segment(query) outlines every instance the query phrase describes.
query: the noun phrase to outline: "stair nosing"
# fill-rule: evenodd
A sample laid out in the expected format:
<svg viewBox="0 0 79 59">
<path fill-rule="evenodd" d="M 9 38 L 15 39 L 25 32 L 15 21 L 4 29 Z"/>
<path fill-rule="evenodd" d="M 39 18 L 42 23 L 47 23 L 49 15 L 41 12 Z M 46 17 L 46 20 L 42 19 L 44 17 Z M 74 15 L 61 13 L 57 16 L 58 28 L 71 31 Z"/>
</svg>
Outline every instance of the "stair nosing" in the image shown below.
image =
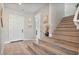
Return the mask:
<svg viewBox="0 0 79 59">
<path fill-rule="evenodd" d="M 59 35 L 68 36 L 75 37 L 79 37 L 79 36 L 70 35 L 60 34 L 62 33 L 58 34 L 53 34 L 55 35 Z"/>
</svg>

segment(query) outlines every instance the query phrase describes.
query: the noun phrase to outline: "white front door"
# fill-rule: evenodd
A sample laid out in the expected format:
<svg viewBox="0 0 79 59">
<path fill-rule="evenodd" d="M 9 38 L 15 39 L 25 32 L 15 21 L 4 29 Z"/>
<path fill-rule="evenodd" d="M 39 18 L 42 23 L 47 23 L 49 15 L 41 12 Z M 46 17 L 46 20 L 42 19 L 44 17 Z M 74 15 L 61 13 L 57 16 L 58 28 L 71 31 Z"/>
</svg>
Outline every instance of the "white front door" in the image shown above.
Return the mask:
<svg viewBox="0 0 79 59">
<path fill-rule="evenodd" d="M 14 41 L 23 40 L 24 38 L 24 31 L 23 33 L 24 27 L 24 17 L 19 15 L 13 14 L 12 13 L 9 17 L 9 39 L 10 41 Z"/>
</svg>

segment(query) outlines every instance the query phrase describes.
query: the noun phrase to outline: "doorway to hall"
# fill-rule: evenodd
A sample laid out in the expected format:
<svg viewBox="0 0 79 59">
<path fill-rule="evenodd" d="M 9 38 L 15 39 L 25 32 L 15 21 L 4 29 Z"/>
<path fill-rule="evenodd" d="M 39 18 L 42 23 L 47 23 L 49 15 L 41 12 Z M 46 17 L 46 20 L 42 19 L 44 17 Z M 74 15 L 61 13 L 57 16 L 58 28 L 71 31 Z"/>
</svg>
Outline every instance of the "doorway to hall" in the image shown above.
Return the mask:
<svg viewBox="0 0 79 59">
<path fill-rule="evenodd" d="M 48 15 L 47 15 L 43 17 L 43 31 L 45 36 L 48 37 L 49 35 L 49 21 L 48 17 L 49 19 Z"/>
</svg>

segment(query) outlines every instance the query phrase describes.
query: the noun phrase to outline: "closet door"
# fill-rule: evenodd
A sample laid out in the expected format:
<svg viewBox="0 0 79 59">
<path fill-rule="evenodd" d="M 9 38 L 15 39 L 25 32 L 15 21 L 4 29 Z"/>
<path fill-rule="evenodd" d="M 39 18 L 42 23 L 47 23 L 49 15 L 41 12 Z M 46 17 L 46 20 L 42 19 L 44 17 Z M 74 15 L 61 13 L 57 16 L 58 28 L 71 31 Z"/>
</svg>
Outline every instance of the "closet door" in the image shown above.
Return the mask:
<svg viewBox="0 0 79 59">
<path fill-rule="evenodd" d="M 35 17 L 36 29 L 36 38 L 39 39 L 40 39 L 40 33 L 41 33 L 40 29 L 40 25 L 41 15 L 39 14 L 38 13 Z"/>
</svg>

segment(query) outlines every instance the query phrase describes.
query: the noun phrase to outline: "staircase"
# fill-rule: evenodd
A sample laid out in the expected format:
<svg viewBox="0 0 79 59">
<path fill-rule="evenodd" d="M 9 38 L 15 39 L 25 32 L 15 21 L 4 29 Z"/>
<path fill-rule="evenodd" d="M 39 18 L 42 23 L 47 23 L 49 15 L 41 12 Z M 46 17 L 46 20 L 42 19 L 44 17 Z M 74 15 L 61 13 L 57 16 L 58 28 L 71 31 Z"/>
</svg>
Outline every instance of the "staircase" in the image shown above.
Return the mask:
<svg viewBox="0 0 79 59">
<path fill-rule="evenodd" d="M 69 42 L 78 43 L 79 43 L 78 38 L 79 40 L 79 30 L 76 29 L 76 27 L 73 22 L 73 17 L 71 17 L 63 19 L 59 25 L 58 25 L 54 34 L 53 33 L 53 38 L 64 40 Z"/>
<path fill-rule="evenodd" d="M 38 46 L 42 48 L 43 51 L 43 48 L 45 52 L 46 51 L 50 54 L 58 54 L 56 55 L 60 54 L 58 55 L 62 54 L 60 55 L 65 54 L 73 55 L 78 54 L 79 48 L 78 49 L 79 45 L 79 39 L 78 41 L 79 37 L 79 30 L 77 30 L 75 24 L 73 22 L 73 16 L 69 16 L 71 17 L 67 17 L 63 18 L 61 22 L 60 21 L 60 25 L 59 23 L 58 25 L 54 33 L 53 32 L 53 37 L 51 38 L 44 38 L 42 41 L 41 39 L 39 44 L 34 43 L 34 45 Z"/>
<path fill-rule="evenodd" d="M 79 40 L 79 30 L 77 30 L 75 24 L 73 22 L 73 16 L 65 18 L 64 18 L 59 25 L 58 25 L 56 30 L 54 34 L 53 33 L 53 38 L 54 40 L 58 40 L 58 41 L 57 45 L 59 42 L 62 42 L 62 45 L 59 44 L 59 46 L 60 46 L 68 50 L 74 51 L 78 53 L 79 42 L 78 38 Z M 70 47 L 69 48 L 69 46 L 70 46 Z M 72 50 L 73 49 L 75 50 Z"/>
</svg>

